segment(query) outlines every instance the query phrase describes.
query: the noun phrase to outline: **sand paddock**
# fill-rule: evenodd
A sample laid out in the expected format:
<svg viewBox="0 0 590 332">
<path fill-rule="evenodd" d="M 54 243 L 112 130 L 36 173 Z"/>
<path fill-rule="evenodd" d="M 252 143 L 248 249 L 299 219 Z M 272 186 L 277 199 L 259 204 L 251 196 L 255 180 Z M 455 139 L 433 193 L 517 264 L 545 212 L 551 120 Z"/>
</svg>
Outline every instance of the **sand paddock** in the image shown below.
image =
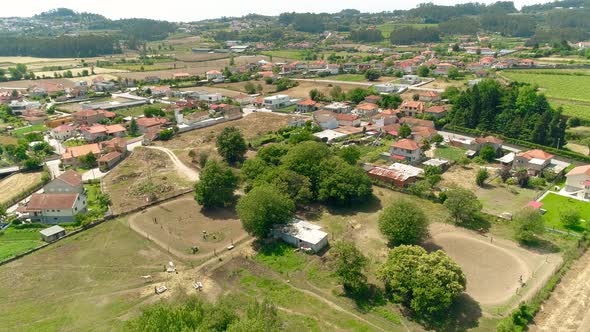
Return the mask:
<svg viewBox="0 0 590 332">
<path fill-rule="evenodd" d="M 220 210 L 205 214 L 201 213 L 201 208 L 194 200 L 192 196 L 187 195 L 178 199 L 151 207 L 130 217 L 128 222 L 134 230 L 158 244 L 165 250 L 169 251 L 179 257 L 189 259 L 199 259 L 209 256 L 215 250 L 219 253 L 226 250 L 229 245 L 234 244 L 248 237 L 243 229 L 241 223 L 233 213 L 227 210 Z M 196 254 L 192 254 L 191 246 L 196 246 L 200 249 Z M 203 237 L 203 231 L 207 232 L 207 238 Z"/>
<path fill-rule="evenodd" d="M 530 251 L 520 247 L 516 243 L 503 239 L 493 238 L 489 235 L 483 236 L 477 233 L 445 224 L 435 224 L 430 225 L 431 237 L 428 243 L 428 247 L 442 249 L 461 266 L 467 278 L 466 292 L 483 306 L 496 306 L 508 304 L 513 300 L 521 297 L 527 298 L 547 280 L 558 265 L 561 260 L 560 256 L 556 254 L 542 254 Z M 523 289 L 520 280 L 520 276 L 526 285 Z"/>
</svg>

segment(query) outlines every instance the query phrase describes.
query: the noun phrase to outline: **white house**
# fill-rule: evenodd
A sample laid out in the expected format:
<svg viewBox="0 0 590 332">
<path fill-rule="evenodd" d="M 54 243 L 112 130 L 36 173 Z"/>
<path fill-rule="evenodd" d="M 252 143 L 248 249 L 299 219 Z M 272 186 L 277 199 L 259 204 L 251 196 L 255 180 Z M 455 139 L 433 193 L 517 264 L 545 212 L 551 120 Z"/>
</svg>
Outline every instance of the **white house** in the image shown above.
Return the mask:
<svg viewBox="0 0 590 332">
<path fill-rule="evenodd" d="M 51 137 L 57 140 L 63 141 L 70 138 L 74 137 L 76 134 L 76 130 L 74 126 L 70 124 L 64 124 L 52 129 L 50 133 Z"/>
<path fill-rule="evenodd" d="M 206 72 L 206 79 L 210 81 L 213 80 L 220 80 L 224 79 L 223 73 L 217 70 L 211 70 Z"/>
<path fill-rule="evenodd" d="M 273 110 L 286 107 L 290 105 L 291 104 L 289 95 L 284 95 L 280 94 L 282 95 L 277 95 L 264 98 L 263 105 L 266 108 Z"/>
<path fill-rule="evenodd" d="M 22 212 L 32 221 L 50 224 L 56 224 L 73 222 L 77 213 L 85 213 L 87 210 L 87 204 L 85 195 L 76 193 L 58 194 L 40 194 L 34 193 L 25 207 L 20 210 Z"/>
<path fill-rule="evenodd" d="M 423 153 L 420 147 L 417 142 L 411 139 L 402 139 L 392 144 L 390 148 L 390 155 L 392 160 L 399 161 L 405 161 L 411 164 L 416 164 L 420 162 L 423 158 Z"/>
<path fill-rule="evenodd" d="M 583 194 L 584 198 L 588 199 L 590 196 L 590 165 L 585 165 L 576 167 L 566 174 L 566 184 L 565 191 L 572 193 L 579 193 Z"/>
<path fill-rule="evenodd" d="M 320 251 L 328 245 L 328 234 L 322 231 L 320 226 L 311 223 L 300 219 L 294 219 L 290 224 L 277 226 L 273 231 L 274 237 L 282 239 L 285 242 L 293 246 L 306 250 L 310 250 L 316 253 Z"/>
<path fill-rule="evenodd" d="M 320 110 L 313 113 L 312 117 L 315 123 L 323 129 L 333 129 L 338 128 L 339 124 L 339 122 L 337 118 L 335 113 L 328 111 L 324 110 Z"/>
<path fill-rule="evenodd" d="M 199 95 L 199 100 L 202 101 L 209 103 L 215 103 L 219 102 L 223 100 L 223 95 L 222 95 L 218 93 L 213 93 L 215 94 L 205 94 Z"/>
</svg>

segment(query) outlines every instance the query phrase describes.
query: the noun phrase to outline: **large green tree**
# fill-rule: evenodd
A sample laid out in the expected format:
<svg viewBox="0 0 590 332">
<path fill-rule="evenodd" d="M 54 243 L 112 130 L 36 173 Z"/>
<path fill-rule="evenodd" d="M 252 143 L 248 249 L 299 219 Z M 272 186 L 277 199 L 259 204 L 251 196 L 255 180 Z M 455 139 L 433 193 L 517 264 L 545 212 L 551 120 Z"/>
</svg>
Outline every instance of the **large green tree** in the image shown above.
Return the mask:
<svg viewBox="0 0 590 332">
<path fill-rule="evenodd" d="M 331 250 L 331 254 L 333 257 L 334 273 L 346 290 L 355 293 L 361 292 L 362 290 L 366 289 L 367 279 L 365 272 L 368 265 L 368 260 L 356 246 L 353 242 L 341 242 L 336 243 Z"/>
<path fill-rule="evenodd" d="M 366 173 L 360 168 L 347 163 L 339 157 L 333 157 L 321 163 L 320 178 L 318 190 L 318 199 L 322 201 L 330 202 L 338 204 L 343 204 L 355 202 L 362 202 L 368 200 L 372 194 L 372 184 Z"/>
<path fill-rule="evenodd" d="M 379 217 L 379 228 L 381 232 L 387 239 L 390 246 L 395 246 L 403 244 L 418 244 L 422 242 L 428 234 L 428 222 L 425 214 L 419 206 L 407 200 L 398 200 L 385 209 Z"/>
<path fill-rule="evenodd" d="M 240 198 L 237 205 L 237 213 L 242 222 L 244 229 L 251 235 L 258 238 L 263 238 L 269 235 L 274 225 L 281 224 L 285 224 L 291 221 L 294 215 L 295 206 L 293 202 L 289 197 L 270 185 L 261 185 L 255 187 L 245 195 Z"/>
<path fill-rule="evenodd" d="M 515 231 L 515 239 L 524 244 L 533 244 L 538 241 L 538 236 L 544 232 L 544 220 L 539 211 L 533 208 L 525 208 L 514 215 L 512 221 Z"/>
<path fill-rule="evenodd" d="M 238 128 L 234 127 L 225 127 L 222 131 L 218 136 L 216 142 L 217 149 L 219 154 L 223 157 L 226 162 L 232 164 L 236 162 L 242 161 L 247 150 L 247 145 Z"/>
<path fill-rule="evenodd" d="M 464 290 L 466 283 L 465 275 L 457 264 L 441 250 L 429 254 L 421 247 L 403 245 L 390 250 L 387 261 L 378 269 L 378 276 L 385 284 L 387 291 L 393 295 L 394 300 L 402 302 L 407 306 L 419 317 L 426 320 L 435 320 L 448 313 L 448 309 Z"/>
<path fill-rule="evenodd" d="M 238 178 L 234 171 L 226 165 L 224 163 L 213 160 L 208 160 L 200 175 L 200 179 L 195 185 L 195 200 L 205 208 L 214 208 L 227 206 L 234 202 L 234 192 L 237 188 L 238 182 Z"/>
<path fill-rule="evenodd" d="M 318 190 L 320 175 L 320 163 L 330 156 L 330 151 L 326 144 L 319 142 L 309 141 L 305 141 L 290 148 L 286 155 L 282 158 L 282 162 L 287 168 L 307 177 L 310 179 L 312 187 L 312 192 L 316 195 Z"/>
<path fill-rule="evenodd" d="M 478 217 L 482 208 L 482 204 L 477 198 L 474 193 L 469 190 L 462 188 L 452 188 L 446 192 L 447 199 L 445 200 L 444 205 L 449 211 L 451 216 L 456 223 L 472 221 Z"/>
</svg>

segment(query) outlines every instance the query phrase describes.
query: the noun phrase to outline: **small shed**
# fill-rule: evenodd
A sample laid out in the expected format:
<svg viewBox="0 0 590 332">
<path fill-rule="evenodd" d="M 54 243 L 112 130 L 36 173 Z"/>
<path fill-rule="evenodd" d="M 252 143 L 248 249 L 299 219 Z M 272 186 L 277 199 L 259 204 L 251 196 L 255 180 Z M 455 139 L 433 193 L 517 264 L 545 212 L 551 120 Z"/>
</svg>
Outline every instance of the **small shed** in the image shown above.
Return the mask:
<svg viewBox="0 0 590 332">
<path fill-rule="evenodd" d="M 315 225 L 309 222 L 299 219 L 294 219 L 290 224 L 278 226 L 274 230 L 274 234 L 275 238 L 280 238 L 285 242 L 299 248 L 310 250 L 316 253 L 322 250 L 328 243 L 328 233 L 321 231 L 321 226 Z"/>
<path fill-rule="evenodd" d="M 49 242 L 53 242 L 57 240 L 66 235 L 65 229 L 60 226 L 56 225 L 42 230 L 40 232 L 42 240 L 49 243 Z"/>
</svg>

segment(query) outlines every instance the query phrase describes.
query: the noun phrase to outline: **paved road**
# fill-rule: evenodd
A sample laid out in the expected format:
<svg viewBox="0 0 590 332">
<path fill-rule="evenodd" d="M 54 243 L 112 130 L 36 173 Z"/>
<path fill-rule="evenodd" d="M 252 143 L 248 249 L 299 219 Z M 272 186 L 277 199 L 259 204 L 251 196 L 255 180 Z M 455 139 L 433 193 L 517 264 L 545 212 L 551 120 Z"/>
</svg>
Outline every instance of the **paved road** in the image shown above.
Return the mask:
<svg viewBox="0 0 590 332">
<path fill-rule="evenodd" d="M 166 148 L 157 146 L 146 146 L 146 148 L 158 150 L 163 152 L 167 154 L 170 158 L 179 172 L 189 180 L 195 182 L 199 180 L 199 173 L 193 169 L 188 167 L 170 150 Z"/>
<path fill-rule="evenodd" d="M 446 140 L 444 141 L 448 141 L 452 138 L 468 139 L 472 139 L 476 137 L 464 135 L 449 132 L 441 131 L 437 132 Z M 521 150 L 516 148 L 505 145 L 502 145 L 502 149 L 512 152 L 517 153 L 521 152 Z"/>
</svg>

